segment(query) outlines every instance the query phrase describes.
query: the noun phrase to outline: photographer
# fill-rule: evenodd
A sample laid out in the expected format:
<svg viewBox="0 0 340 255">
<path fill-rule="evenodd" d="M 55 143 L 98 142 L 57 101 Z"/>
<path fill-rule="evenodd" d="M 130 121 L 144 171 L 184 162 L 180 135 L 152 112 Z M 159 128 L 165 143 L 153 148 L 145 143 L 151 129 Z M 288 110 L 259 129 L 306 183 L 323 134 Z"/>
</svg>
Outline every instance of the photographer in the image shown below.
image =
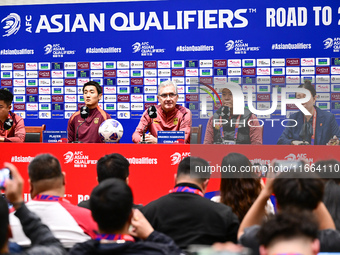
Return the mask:
<svg viewBox="0 0 340 255">
<path fill-rule="evenodd" d="M 293 210 L 305 211 L 313 212 L 319 224 L 318 238 L 320 241 L 320 252 L 329 252 L 340 251 L 340 245 L 338 241 L 340 238 L 340 233 L 335 230 L 335 226 L 331 216 L 322 202 L 324 187 L 322 180 L 312 173 L 304 173 L 284 172 L 275 178 L 267 178 L 266 185 L 242 221 L 238 233 L 238 238 L 240 243 L 244 246 L 252 249 L 253 254 L 259 254 L 259 245 L 258 233 L 260 229 L 260 225 L 265 214 L 265 207 L 268 200 L 272 193 L 276 195 L 278 212 L 290 212 Z M 275 160 L 271 162 L 274 165 Z"/>
<path fill-rule="evenodd" d="M 34 254 L 57 255 L 67 254 L 59 241 L 59 240 L 55 238 L 47 226 L 43 224 L 39 218 L 25 206 L 23 199 L 23 187 L 24 181 L 15 166 L 9 163 L 5 163 L 5 166 L 11 171 L 12 179 L 5 180 L 5 188 L 6 186 L 5 194 L 9 202 L 13 204 L 13 208 L 16 210 L 15 214 L 19 219 L 20 221 L 26 236 L 30 239 L 32 244 L 30 248 L 19 254 L 36 255 Z M 9 223 L 8 210 L 8 205 L 5 199 L 1 195 L 0 200 L 0 254 L 9 254 L 8 243 L 8 239 L 12 234 Z"/>
</svg>

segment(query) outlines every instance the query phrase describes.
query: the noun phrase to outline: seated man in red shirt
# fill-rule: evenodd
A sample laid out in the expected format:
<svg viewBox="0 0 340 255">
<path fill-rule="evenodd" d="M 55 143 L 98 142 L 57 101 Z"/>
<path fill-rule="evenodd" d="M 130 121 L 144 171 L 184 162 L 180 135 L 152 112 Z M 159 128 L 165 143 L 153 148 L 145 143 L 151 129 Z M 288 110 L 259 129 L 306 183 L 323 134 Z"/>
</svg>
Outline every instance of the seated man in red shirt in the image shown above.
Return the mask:
<svg viewBox="0 0 340 255">
<path fill-rule="evenodd" d="M 79 111 L 78 111 L 72 115 L 68 122 L 68 129 L 67 127 L 68 135 L 68 142 L 76 141 L 76 135 L 77 129 L 85 120 L 85 123 L 79 128 L 78 133 L 79 141 L 86 143 L 101 143 L 103 142 L 98 134 L 98 130 L 101 124 L 106 120 L 112 117 L 97 105 L 102 96 L 102 89 L 98 82 L 90 81 L 85 83 L 83 87 L 83 92 L 85 104 L 89 109 L 89 116 L 84 120 L 81 116 Z"/>
<path fill-rule="evenodd" d="M 13 94 L 9 91 L 4 89 L 0 89 L 0 142 L 24 142 L 26 133 L 25 130 L 24 121 L 21 117 L 14 113 L 10 111 L 12 107 L 11 105 L 13 100 Z"/>
<path fill-rule="evenodd" d="M 185 143 L 190 143 L 191 114 L 190 110 L 184 107 L 177 104 L 178 97 L 177 85 L 172 81 L 168 80 L 160 84 L 158 88 L 158 98 L 160 105 L 156 106 L 157 113 L 157 117 L 153 119 L 150 118 L 147 111 L 144 112 L 138 125 L 135 131 L 132 136 L 132 140 L 134 143 L 138 143 L 142 140 L 142 136 L 144 128 L 147 127 L 146 133 L 148 130 L 150 134 L 146 134 L 145 137 L 146 142 L 156 144 L 157 142 L 157 131 L 185 131 Z"/>
</svg>

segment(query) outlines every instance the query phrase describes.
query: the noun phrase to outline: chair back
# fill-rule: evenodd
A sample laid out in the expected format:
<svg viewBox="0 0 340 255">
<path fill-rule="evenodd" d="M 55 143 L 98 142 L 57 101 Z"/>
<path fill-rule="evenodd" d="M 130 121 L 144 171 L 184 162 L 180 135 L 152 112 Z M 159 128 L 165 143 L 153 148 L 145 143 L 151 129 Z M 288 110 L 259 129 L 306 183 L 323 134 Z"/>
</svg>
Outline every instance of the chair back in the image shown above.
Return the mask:
<svg viewBox="0 0 340 255">
<path fill-rule="evenodd" d="M 191 132 L 190 143 L 193 144 L 201 144 L 201 136 L 202 130 L 202 126 L 201 124 L 197 127 L 192 126 L 191 128 Z"/>
<path fill-rule="evenodd" d="M 41 126 L 25 126 L 26 134 L 25 138 L 25 142 L 35 143 L 38 142 L 42 142 L 43 138 L 43 132 L 46 128 L 46 125 L 44 124 Z"/>
</svg>

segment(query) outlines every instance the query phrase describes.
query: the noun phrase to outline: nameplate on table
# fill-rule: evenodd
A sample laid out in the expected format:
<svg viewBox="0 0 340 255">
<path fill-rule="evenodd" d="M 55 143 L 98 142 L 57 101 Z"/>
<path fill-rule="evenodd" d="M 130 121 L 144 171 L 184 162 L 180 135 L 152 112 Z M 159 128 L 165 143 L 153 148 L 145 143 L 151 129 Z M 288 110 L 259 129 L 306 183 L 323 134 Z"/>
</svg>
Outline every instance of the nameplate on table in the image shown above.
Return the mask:
<svg viewBox="0 0 340 255">
<path fill-rule="evenodd" d="M 184 144 L 185 138 L 185 132 L 183 131 L 158 131 L 157 134 L 158 144 Z"/>
</svg>

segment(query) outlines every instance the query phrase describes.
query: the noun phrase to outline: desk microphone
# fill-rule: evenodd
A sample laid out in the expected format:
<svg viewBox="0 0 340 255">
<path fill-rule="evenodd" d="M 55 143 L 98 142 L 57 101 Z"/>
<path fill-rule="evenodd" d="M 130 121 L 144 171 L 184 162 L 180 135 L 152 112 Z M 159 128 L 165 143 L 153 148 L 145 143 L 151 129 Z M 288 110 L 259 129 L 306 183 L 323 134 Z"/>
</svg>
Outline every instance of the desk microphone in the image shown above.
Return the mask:
<svg viewBox="0 0 340 255">
<path fill-rule="evenodd" d="M 152 105 L 148 108 L 147 113 L 148 111 L 148 115 L 151 119 L 151 123 L 150 121 L 147 125 L 145 125 L 143 130 L 142 141 L 139 143 L 143 144 L 146 144 L 147 142 L 145 140 L 145 133 L 148 127 L 152 122 L 153 119 L 156 118 L 157 118 L 157 111 L 155 106 L 153 105 Z"/>
<path fill-rule="evenodd" d="M 89 108 L 87 106 L 83 106 L 82 108 L 81 106 L 80 113 L 81 119 L 82 117 L 84 119 L 84 123 L 83 121 L 77 128 L 76 135 L 76 141 L 73 141 L 73 143 L 80 143 L 82 142 L 78 141 L 78 135 L 79 127 L 84 124 L 86 119 L 89 115 Z"/>
<path fill-rule="evenodd" d="M 13 125 L 13 120 L 9 118 L 5 120 L 4 125 L 4 130 L 9 130 Z"/>
</svg>

